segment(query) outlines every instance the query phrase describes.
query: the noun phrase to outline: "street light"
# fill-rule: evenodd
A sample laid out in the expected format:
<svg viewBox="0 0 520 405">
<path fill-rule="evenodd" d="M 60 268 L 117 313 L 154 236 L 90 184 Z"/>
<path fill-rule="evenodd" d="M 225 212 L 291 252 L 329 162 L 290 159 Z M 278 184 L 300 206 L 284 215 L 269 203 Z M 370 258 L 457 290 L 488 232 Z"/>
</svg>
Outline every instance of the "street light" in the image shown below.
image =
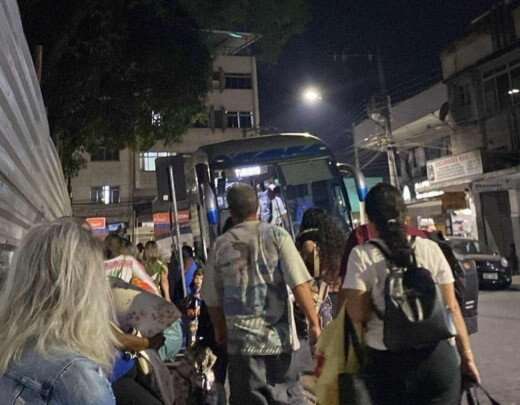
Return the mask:
<svg viewBox="0 0 520 405">
<path fill-rule="evenodd" d="M 303 90 L 302 94 L 302 98 L 305 103 L 310 105 L 314 105 L 318 103 L 322 100 L 322 96 L 319 90 L 315 87 L 308 87 Z"/>
</svg>

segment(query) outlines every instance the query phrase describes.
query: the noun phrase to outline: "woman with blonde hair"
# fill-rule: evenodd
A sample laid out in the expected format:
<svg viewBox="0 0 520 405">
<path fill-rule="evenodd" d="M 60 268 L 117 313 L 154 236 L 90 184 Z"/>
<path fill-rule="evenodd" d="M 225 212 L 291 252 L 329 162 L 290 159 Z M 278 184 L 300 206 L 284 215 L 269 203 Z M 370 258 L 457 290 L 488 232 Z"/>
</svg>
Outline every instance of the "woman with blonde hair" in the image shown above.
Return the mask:
<svg viewBox="0 0 520 405">
<path fill-rule="evenodd" d="M 145 246 L 143 255 L 144 263 L 146 271 L 156 284 L 158 288 L 160 288 L 163 296 L 167 301 L 171 302 L 168 275 L 168 268 L 160 259 L 160 255 L 158 245 L 155 241 L 148 241 Z"/>
<path fill-rule="evenodd" d="M 81 224 L 69 217 L 38 225 L 28 232 L 17 251 L 15 257 L 0 294 L 0 339 L 2 346 L 0 353 L 0 395 L 6 403 L 33 403 L 113 405 L 115 401 L 110 385 L 104 373 L 111 371 L 115 351 L 116 339 L 111 328 L 112 313 L 110 288 L 103 270 L 103 255 L 101 246 Z"/>
</svg>

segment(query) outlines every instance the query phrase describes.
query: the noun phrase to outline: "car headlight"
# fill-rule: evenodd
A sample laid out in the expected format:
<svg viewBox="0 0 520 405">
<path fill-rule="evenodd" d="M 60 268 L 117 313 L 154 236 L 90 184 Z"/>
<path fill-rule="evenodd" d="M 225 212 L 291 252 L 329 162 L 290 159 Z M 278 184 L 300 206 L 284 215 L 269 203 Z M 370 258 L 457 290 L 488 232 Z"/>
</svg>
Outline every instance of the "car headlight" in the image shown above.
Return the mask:
<svg viewBox="0 0 520 405">
<path fill-rule="evenodd" d="M 500 262 L 502 266 L 503 267 L 508 267 L 508 263 L 507 259 L 503 258 L 502 257 Z"/>
</svg>

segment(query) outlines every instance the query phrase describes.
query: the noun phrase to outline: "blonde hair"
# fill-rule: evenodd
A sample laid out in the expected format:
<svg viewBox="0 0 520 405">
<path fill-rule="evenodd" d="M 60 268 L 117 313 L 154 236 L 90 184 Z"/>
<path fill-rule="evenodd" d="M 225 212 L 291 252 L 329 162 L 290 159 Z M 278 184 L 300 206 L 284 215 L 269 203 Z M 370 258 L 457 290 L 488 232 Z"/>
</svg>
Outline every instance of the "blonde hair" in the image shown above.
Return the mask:
<svg viewBox="0 0 520 405">
<path fill-rule="evenodd" d="M 73 352 L 85 356 L 109 371 L 115 354 L 116 339 L 109 323 L 113 320 L 112 299 L 109 284 L 104 272 L 102 250 L 99 242 L 73 218 L 63 218 L 52 222 L 38 225 L 31 229 L 24 238 L 16 253 L 0 294 L 0 339 L 2 346 L 0 353 L 0 375 L 5 372 L 13 360 L 19 359 L 25 350 L 34 350 L 43 354 L 48 354 L 55 350 Z"/>
</svg>

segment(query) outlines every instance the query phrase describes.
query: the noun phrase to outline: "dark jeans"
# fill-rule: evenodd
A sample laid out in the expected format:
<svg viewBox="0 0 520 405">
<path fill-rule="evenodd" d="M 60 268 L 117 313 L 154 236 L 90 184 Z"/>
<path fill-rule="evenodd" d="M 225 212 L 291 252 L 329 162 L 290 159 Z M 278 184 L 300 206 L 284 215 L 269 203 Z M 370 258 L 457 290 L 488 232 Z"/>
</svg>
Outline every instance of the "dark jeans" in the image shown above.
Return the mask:
<svg viewBox="0 0 520 405">
<path fill-rule="evenodd" d="M 157 398 L 149 391 L 145 388 L 143 384 L 139 382 L 141 376 L 140 376 L 136 367 L 135 367 L 124 376 L 111 385 L 115 396 L 117 405 L 162 405 L 162 401 Z"/>
<path fill-rule="evenodd" d="M 461 375 L 460 368 L 460 361 L 455 347 L 451 346 L 448 341 L 442 341 L 433 348 L 400 353 L 368 349 L 365 369 L 363 373 L 367 386 L 375 405 L 458 405 L 460 400 Z"/>
<path fill-rule="evenodd" d="M 260 356 L 228 355 L 228 371 L 230 387 L 230 405 L 273 405 L 300 404 L 304 403 L 303 390 L 299 381 L 300 374 L 291 368 L 291 353 L 285 353 L 280 355 L 270 356 Z"/>
</svg>

